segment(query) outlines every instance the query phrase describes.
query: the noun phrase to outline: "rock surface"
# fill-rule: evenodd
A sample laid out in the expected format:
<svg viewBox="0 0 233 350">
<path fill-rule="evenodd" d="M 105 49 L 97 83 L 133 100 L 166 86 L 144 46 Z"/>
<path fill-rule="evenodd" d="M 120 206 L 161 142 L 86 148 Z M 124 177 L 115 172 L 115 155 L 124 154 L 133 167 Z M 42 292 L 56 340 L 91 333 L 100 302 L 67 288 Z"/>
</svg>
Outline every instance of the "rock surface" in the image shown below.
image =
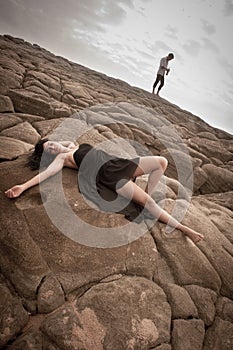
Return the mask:
<svg viewBox="0 0 233 350">
<path fill-rule="evenodd" d="M 233 348 L 233 230 L 233 136 L 221 130 L 211 127 L 198 117 L 159 97 L 121 81 L 56 56 L 40 47 L 7 35 L 0 37 L 0 163 L 1 183 L 0 290 L 0 348 L 12 350 L 42 349 L 59 350 L 142 350 L 146 349 L 169 350 L 229 350 Z M 165 156 L 169 162 L 168 169 L 153 195 L 155 200 L 169 212 L 183 222 L 203 234 L 206 238 L 195 246 L 177 230 L 169 232 L 164 224 L 145 219 L 140 224 L 130 223 L 120 214 L 101 212 L 82 197 L 77 188 L 77 172 L 64 168 L 62 176 L 57 175 L 44 183 L 23 193 L 21 197 L 11 200 L 5 198 L 4 191 L 13 185 L 24 182 L 36 174 L 26 167 L 27 157 L 38 140 L 47 136 L 55 140 L 71 140 L 78 143 L 87 142 L 93 145 L 105 145 L 110 153 L 128 157 L 148 154 Z M 143 176 L 136 181 L 144 189 L 147 177 Z"/>
</svg>

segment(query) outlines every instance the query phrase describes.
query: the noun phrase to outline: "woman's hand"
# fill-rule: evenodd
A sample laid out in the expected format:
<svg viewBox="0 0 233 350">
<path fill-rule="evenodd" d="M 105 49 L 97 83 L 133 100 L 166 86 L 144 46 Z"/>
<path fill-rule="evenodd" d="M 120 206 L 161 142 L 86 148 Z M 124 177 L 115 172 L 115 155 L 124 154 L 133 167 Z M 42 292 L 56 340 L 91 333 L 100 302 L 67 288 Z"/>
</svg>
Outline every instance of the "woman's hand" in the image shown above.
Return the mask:
<svg viewBox="0 0 233 350">
<path fill-rule="evenodd" d="M 24 190 L 24 189 L 23 185 L 17 185 L 15 186 L 14 186 L 6 191 L 5 192 L 6 197 L 10 198 L 14 198 L 19 197 Z"/>
<path fill-rule="evenodd" d="M 73 149 L 77 147 L 73 142 L 70 142 L 70 144 L 68 146 L 69 149 Z"/>
<path fill-rule="evenodd" d="M 68 152 L 72 149 L 77 148 L 77 147 L 73 142 L 69 141 L 60 141 L 59 143 L 63 146 L 67 148 L 67 152 Z"/>
</svg>

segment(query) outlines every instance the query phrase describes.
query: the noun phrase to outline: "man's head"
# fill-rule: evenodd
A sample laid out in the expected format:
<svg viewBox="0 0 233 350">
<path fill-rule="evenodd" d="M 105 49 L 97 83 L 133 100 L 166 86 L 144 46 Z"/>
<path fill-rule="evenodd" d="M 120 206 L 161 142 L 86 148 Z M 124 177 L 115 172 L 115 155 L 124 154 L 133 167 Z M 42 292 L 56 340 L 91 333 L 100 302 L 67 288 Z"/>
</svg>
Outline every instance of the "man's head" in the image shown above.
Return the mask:
<svg viewBox="0 0 233 350">
<path fill-rule="evenodd" d="M 174 54 L 173 53 L 169 53 L 167 57 L 168 59 L 169 60 L 175 59 L 174 58 Z"/>
</svg>

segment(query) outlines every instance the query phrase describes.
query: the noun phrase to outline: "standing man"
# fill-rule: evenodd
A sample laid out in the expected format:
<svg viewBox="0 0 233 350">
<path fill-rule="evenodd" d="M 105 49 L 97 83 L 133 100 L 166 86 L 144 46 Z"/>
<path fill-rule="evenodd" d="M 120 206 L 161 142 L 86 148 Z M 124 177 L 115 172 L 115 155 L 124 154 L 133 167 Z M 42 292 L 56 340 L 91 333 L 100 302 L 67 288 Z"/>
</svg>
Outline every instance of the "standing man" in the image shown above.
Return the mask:
<svg viewBox="0 0 233 350">
<path fill-rule="evenodd" d="M 154 93 L 154 91 L 158 83 L 160 82 L 160 84 L 157 91 L 157 94 L 158 96 L 161 89 L 164 85 L 164 79 L 165 71 L 167 76 L 170 70 L 168 67 L 168 62 L 174 58 L 174 54 L 173 53 L 169 53 L 168 56 L 164 57 L 161 59 L 159 68 L 157 74 L 156 80 L 153 85 L 153 88 L 152 93 Z"/>
</svg>

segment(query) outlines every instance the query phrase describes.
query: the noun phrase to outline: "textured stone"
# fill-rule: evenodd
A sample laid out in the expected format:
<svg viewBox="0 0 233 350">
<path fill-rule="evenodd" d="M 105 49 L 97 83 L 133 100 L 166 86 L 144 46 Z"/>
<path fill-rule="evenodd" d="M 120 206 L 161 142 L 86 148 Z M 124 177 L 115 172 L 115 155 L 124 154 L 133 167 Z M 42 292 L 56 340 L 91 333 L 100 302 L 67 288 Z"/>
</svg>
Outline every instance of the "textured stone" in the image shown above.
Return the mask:
<svg viewBox="0 0 233 350">
<path fill-rule="evenodd" d="M 5 199 L 1 201 L 1 213 L 4 207 L 4 221 L 0 222 L 1 235 L 0 240 L 0 260 L 2 273 L 9 279 L 20 296 L 31 300 L 36 299 L 37 289 L 42 279 L 49 271 L 48 267 L 42 258 L 40 250 L 30 236 L 27 225 L 22 214 L 15 206 L 13 202 L 8 203 L 5 207 Z"/>
<path fill-rule="evenodd" d="M 218 350 L 232 350 L 233 346 L 233 324 L 227 321 L 225 321 L 217 317 L 216 317 L 215 321 L 211 327 L 207 330 L 204 343 L 203 350 L 207 350 L 211 349 Z"/>
<path fill-rule="evenodd" d="M 41 332 L 37 331 L 37 330 L 32 328 L 32 329 L 27 330 L 24 334 L 18 337 L 16 341 L 12 342 L 14 343 L 7 348 L 10 350 L 40 350 L 45 349 L 42 344 L 43 340 L 42 341 L 42 336 Z"/>
<path fill-rule="evenodd" d="M 41 116 L 44 116 L 48 118 L 52 118 L 53 114 L 53 109 L 48 99 L 46 102 L 46 98 L 42 95 L 31 92 L 26 90 L 19 89 L 17 90 L 11 90 L 9 91 L 9 95 L 13 103 L 15 111 L 24 113 L 33 114 Z"/>
<path fill-rule="evenodd" d="M 205 182 L 201 187 L 200 190 L 202 194 L 216 193 L 221 192 L 226 192 L 231 191 L 233 187 L 233 183 L 232 172 L 226 169 L 224 169 L 212 164 L 207 164 L 202 167 L 202 168 L 207 175 L 207 178 Z"/>
<path fill-rule="evenodd" d="M 41 313 L 48 313 L 54 310 L 63 304 L 65 300 L 64 298 L 64 294 L 60 284 L 54 275 L 48 275 L 43 281 L 41 285 L 38 290 L 38 312 Z"/>
<path fill-rule="evenodd" d="M 201 167 L 195 167 L 193 171 L 194 182 L 193 187 L 193 192 L 195 193 L 199 192 L 198 190 L 204 185 L 208 178 L 208 176 L 205 172 Z"/>
<path fill-rule="evenodd" d="M 223 161 L 228 161 L 232 158 L 232 154 L 228 150 L 228 149 L 224 147 L 224 145 L 215 138 L 214 140 L 210 140 L 208 137 L 208 141 L 207 143 L 205 138 L 201 138 L 198 136 L 189 140 L 189 146 L 193 148 L 199 152 L 202 153 L 209 158 L 214 157 Z"/>
<path fill-rule="evenodd" d="M 41 138 L 37 131 L 33 128 L 29 122 L 24 122 L 12 127 L 4 130 L 0 133 L 1 136 L 4 136 L 19 140 L 20 140 L 29 144 L 36 144 L 40 139 Z"/>
<path fill-rule="evenodd" d="M 5 112 L 14 112 L 14 109 L 11 99 L 7 96 L 0 95 L 0 113 Z"/>
<path fill-rule="evenodd" d="M 22 122 L 21 118 L 15 115 L 4 114 L 0 114 L 0 131 L 11 127 Z"/>
<path fill-rule="evenodd" d="M 163 288 L 167 297 L 169 303 L 171 307 L 172 313 L 172 319 L 177 319 L 181 318 L 182 319 L 197 318 L 198 315 L 196 307 L 193 302 L 189 295 L 185 289 L 175 284 L 170 284 L 166 285 L 163 285 Z"/>
<path fill-rule="evenodd" d="M 183 349 L 188 350 L 202 350 L 203 343 L 205 331 L 204 326 L 204 324 L 202 320 L 174 320 L 173 322 L 172 337 L 172 349 L 175 350 L 179 350 Z"/>
<path fill-rule="evenodd" d="M 170 337 L 170 322 L 171 312 L 164 293 L 162 289 L 152 282 L 142 278 L 136 277 L 123 277 L 110 283 L 94 286 L 77 301 L 77 309 L 82 312 L 89 308 L 93 310 L 99 320 L 106 330 L 105 343 L 105 348 L 111 350 L 123 348 L 127 344 L 132 345 L 136 348 L 145 347 L 151 347 L 169 341 Z"/>
<path fill-rule="evenodd" d="M 157 347 L 152 349 L 153 350 L 171 350 L 171 346 L 168 344 L 163 344 Z"/>
<path fill-rule="evenodd" d="M 0 93 L 3 95 L 7 94 L 10 89 L 15 89 L 19 88 L 22 80 L 22 77 L 13 72 L 0 69 Z"/>
<path fill-rule="evenodd" d="M 65 94 L 69 94 L 75 98 L 87 98 L 89 101 L 91 98 L 91 97 L 87 89 L 86 89 L 79 83 L 74 82 L 70 81 L 67 81 L 63 83 L 63 93 Z"/>
<path fill-rule="evenodd" d="M 180 231 L 176 230 L 166 232 L 165 225 L 161 224 L 163 228 L 159 231 L 153 228 L 152 228 L 151 232 L 156 241 L 159 252 L 166 257 L 166 261 L 177 281 L 180 285 L 195 284 L 218 291 L 221 286 L 221 281 L 218 275 L 206 256 L 202 251 L 203 242 L 198 244 L 198 247 L 194 245 L 185 238 Z M 205 234 L 209 224 L 208 222 L 200 221 L 201 214 L 195 206 L 189 205 L 189 215 L 186 214 L 184 221 L 185 224 L 195 228 L 200 232 Z M 172 205 L 178 201 L 167 200 L 164 208 L 170 213 L 172 213 Z M 185 211 L 187 203 L 182 202 L 179 208 L 180 212 Z M 216 241 L 214 245 L 219 244 Z M 221 268 L 220 262 L 218 267 Z M 209 240 L 205 235 L 205 239 Z M 230 273 L 230 270 L 226 270 Z"/>
<path fill-rule="evenodd" d="M 10 160 L 14 159 L 23 154 L 24 154 L 29 151 L 33 148 L 33 145 L 27 143 L 19 140 L 8 137 L 2 136 L 0 136 L 0 159 L 5 160 Z"/>
<path fill-rule="evenodd" d="M 28 321 L 29 317 L 26 311 L 23 307 L 20 299 L 12 296 L 10 292 L 6 286 L 0 283 L 0 326 L 1 324 L 0 333 L 0 345 L 1 349 L 4 345 L 6 345 L 8 341 L 15 337 L 21 331 Z"/>
<path fill-rule="evenodd" d="M 229 322 L 233 323 L 233 301 L 229 299 L 224 297 L 220 297 L 217 302 L 216 307 L 216 315 L 220 317 L 222 319 Z"/>
<path fill-rule="evenodd" d="M 57 347 L 64 350 L 75 349 L 91 349 L 102 350 L 103 346 L 104 338 L 106 334 L 106 329 L 96 316 L 96 315 L 92 309 L 87 308 L 81 311 L 76 308 L 75 304 L 67 304 L 54 312 L 46 318 L 42 326 L 42 330 L 48 340 L 54 344 L 56 349 Z"/>
<path fill-rule="evenodd" d="M 233 210 L 233 191 L 229 191 L 229 192 L 218 193 L 206 194 L 204 198 L 208 199 L 212 202 L 216 203 L 217 204 L 221 207 L 224 207 L 230 209 L 228 210 Z"/>
<path fill-rule="evenodd" d="M 45 118 L 41 116 L 37 116 L 29 114 L 23 113 L 15 113 L 13 114 L 21 119 L 21 120 L 29 122 L 31 124 L 32 124 L 37 121 L 41 121 L 46 119 Z"/>
<path fill-rule="evenodd" d="M 43 138 L 46 136 L 59 126 L 60 123 L 62 123 L 62 119 L 53 119 L 51 120 L 47 120 L 35 122 L 34 121 L 33 126 L 38 132 L 41 136 Z"/>
<path fill-rule="evenodd" d="M 24 84 L 29 81 L 38 82 L 42 83 L 41 84 L 41 85 L 54 90 L 58 90 L 59 91 L 61 87 L 60 84 L 60 79 L 53 75 L 52 77 L 48 71 L 48 73 L 35 71 L 30 70 L 32 71 L 28 71 L 27 74 Z"/>
<path fill-rule="evenodd" d="M 188 285 L 190 286 L 185 286 L 186 291 L 187 290 L 191 297 L 198 311 L 198 313 L 199 317 L 203 320 L 206 326 L 210 326 L 213 323 L 215 315 L 215 304 L 217 297 L 216 293 L 214 291 L 197 286 L 193 285 Z"/>
</svg>

